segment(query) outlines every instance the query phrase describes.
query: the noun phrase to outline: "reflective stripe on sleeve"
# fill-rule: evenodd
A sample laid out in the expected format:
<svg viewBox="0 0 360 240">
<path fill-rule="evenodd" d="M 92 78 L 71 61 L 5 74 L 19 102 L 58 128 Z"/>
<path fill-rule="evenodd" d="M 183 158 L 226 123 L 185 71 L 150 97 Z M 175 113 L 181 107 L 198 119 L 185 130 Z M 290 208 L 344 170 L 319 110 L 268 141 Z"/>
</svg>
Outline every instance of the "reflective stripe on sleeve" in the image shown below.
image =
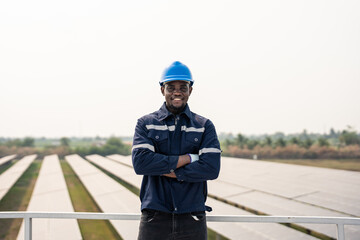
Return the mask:
<svg viewBox="0 0 360 240">
<path fill-rule="evenodd" d="M 216 148 L 204 148 L 199 150 L 199 155 L 206 153 L 221 153 L 221 150 Z"/>
<path fill-rule="evenodd" d="M 132 152 L 134 149 L 141 148 L 145 148 L 150 150 L 154 152 L 155 152 L 154 146 L 153 146 L 149 144 L 137 144 L 139 145 L 134 145 L 132 148 Z"/>
</svg>

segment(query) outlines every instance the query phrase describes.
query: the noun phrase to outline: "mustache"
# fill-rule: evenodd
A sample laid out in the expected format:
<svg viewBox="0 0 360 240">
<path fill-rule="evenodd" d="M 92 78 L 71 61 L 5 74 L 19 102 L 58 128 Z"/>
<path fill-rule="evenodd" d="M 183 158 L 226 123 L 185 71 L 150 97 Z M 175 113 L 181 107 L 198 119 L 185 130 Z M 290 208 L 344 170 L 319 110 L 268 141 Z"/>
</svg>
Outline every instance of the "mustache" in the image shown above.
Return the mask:
<svg viewBox="0 0 360 240">
<path fill-rule="evenodd" d="M 178 107 L 172 106 L 174 105 L 170 105 L 167 107 L 173 111 L 173 113 L 179 114 L 177 113 L 183 112 L 181 111 L 185 108 L 185 104 L 183 105 Z"/>
</svg>

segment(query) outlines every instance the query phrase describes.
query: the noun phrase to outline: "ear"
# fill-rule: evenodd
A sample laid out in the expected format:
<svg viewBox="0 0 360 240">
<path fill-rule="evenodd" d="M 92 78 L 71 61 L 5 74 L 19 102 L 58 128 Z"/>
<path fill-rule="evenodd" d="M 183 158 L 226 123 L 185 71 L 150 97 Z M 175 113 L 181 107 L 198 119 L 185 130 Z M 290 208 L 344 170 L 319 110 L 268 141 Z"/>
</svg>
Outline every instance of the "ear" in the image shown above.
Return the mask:
<svg viewBox="0 0 360 240">
<path fill-rule="evenodd" d="M 191 94 L 193 89 L 191 85 L 189 88 L 189 97 Z"/>
<path fill-rule="evenodd" d="M 163 86 L 162 85 L 160 89 L 163 96 L 165 96 L 165 92 L 164 94 L 165 89 L 164 91 L 165 87 Z"/>
</svg>

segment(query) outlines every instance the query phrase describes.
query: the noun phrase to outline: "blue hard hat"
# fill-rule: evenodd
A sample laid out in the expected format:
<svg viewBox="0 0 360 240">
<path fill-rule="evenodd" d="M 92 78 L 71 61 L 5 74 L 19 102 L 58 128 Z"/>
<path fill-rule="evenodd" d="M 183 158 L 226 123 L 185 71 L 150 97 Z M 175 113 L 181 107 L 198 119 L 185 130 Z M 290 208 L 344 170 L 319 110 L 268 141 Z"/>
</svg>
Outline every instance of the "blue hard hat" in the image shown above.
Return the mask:
<svg viewBox="0 0 360 240">
<path fill-rule="evenodd" d="M 194 81 L 192 78 L 191 72 L 187 66 L 178 61 L 176 61 L 173 63 L 167 68 L 164 71 L 160 81 L 160 86 L 167 82 L 179 80 L 184 81 L 188 81 L 192 87 Z"/>
</svg>

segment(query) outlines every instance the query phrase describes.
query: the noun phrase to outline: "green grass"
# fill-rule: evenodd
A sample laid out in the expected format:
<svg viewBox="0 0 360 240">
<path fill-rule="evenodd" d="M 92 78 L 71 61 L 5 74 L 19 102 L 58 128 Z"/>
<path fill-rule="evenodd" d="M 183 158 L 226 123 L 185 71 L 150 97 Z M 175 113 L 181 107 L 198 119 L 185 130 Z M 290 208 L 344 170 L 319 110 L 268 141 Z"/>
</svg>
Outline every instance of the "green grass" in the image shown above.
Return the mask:
<svg viewBox="0 0 360 240">
<path fill-rule="evenodd" d="M 265 159 L 260 161 L 270 161 L 275 162 L 292 164 L 299 165 L 310 166 L 326 168 L 355 171 L 360 171 L 360 159 L 344 159 L 340 160 L 328 159 L 274 159 L 270 160 Z"/>
<path fill-rule="evenodd" d="M 71 199 L 74 208 L 76 212 L 101 212 L 100 208 L 97 205 L 79 179 L 66 161 L 61 160 L 61 165 Z M 95 220 L 79 219 L 78 221 L 80 229 L 83 239 L 89 240 L 94 239 L 121 239 L 121 238 L 108 220 Z"/>
<path fill-rule="evenodd" d="M 216 233 L 216 232 L 209 228 L 207 228 L 207 239 L 210 240 L 229 240 L 229 239 L 220 234 Z"/>
<path fill-rule="evenodd" d="M 0 202 L 0 211 L 25 211 L 27 208 L 40 170 L 41 162 L 36 160 L 30 166 L 23 174 L 9 191 L 2 199 Z M 22 223 L 22 219 L 0 219 L 0 239 L 16 239 L 17 235 Z"/>
</svg>

